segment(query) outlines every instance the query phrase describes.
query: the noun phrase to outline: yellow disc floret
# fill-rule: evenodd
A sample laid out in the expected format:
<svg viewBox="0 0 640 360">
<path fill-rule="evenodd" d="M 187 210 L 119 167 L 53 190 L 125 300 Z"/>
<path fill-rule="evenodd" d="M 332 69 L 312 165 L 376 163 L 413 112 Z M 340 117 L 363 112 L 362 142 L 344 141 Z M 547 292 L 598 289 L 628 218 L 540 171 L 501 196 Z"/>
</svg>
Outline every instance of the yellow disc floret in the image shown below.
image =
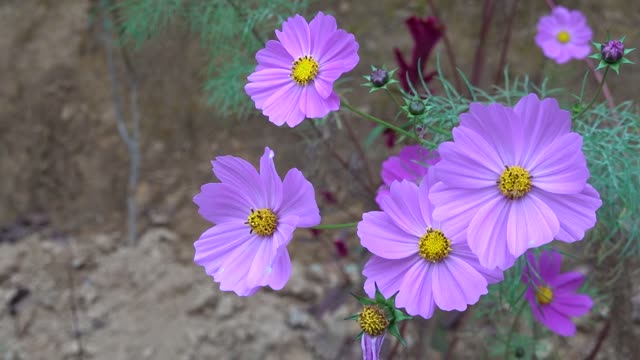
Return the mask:
<svg viewBox="0 0 640 360">
<path fill-rule="evenodd" d="M 296 83 L 300 85 L 306 85 L 310 82 L 314 80 L 317 75 L 319 71 L 319 62 L 312 57 L 307 55 L 299 58 L 293 63 L 292 68 L 291 76 Z"/>
<path fill-rule="evenodd" d="M 522 167 L 518 166 L 506 166 L 505 170 L 502 173 L 497 183 L 500 190 L 504 196 L 512 200 L 518 199 L 526 195 L 531 190 L 532 184 L 532 177 L 528 171 Z"/>
<path fill-rule="evenodd" d="M 275 231 L 278 224 L 277 217 L 275 213 L 269 209 L 259 209 L 257 210 L 251 209 L 251 213 L 248 217 L 247 223 L 251 228 L 250 232 L 253 233 L 254 232 L 261 236 L 268 236 L 272 235 Z"/>
<path fill-rule="evenodd" d="M 565 44 L 568 43 L 571 39 L 569 32 L 563 30 L 557 33 L 556 37 L 559 43 Z"/>
<path fill-rule="evenodd" d="M 378 336 L 382 334 L 389 324 L 389 320 L 385 317 L 382 309 L 375 305 L 368 305 L 364 306 L 362 311 L 359 315 L 357 321 L 360 326 L 361 330 L 371 336 Z"/>
<path fill-rule="evenodd" d="M 444 235 L 442 231 L 436 229 L 428 228 L 426 234 L 421 237 L 418 244 L 420 256 L 433 263 L 439 262 L 448 256 L 451 250 L 451 241 L 446 237 Z"/>
<path fill-rule="evenodd" d="M 549 287 L 543 286 L 537 288 L 535 292 L 538 303 L 545 305 L 550 304 L 553 298 L 553 293 L 552 291 Z"/>
</svg>

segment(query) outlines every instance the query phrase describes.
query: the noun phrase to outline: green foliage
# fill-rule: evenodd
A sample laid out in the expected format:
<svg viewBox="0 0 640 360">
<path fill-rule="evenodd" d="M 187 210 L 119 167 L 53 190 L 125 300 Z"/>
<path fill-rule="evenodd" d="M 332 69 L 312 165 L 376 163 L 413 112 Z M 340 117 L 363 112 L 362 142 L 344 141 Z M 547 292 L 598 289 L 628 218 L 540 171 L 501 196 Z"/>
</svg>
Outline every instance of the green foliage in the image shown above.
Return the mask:
<svg viewBox="0 0 640 360">
<path fill-rule="evenodd" d="M 308 5 L 309 0 L 242 0 L 123 0 L 118 3 L 114 9 L 119 14 L 121 39 L 124 43 L 131 42 L 138 46 L 165 29 L 171 24 L 185 24 L 189 30 L 200 38 L 202 45 L 209 52 L 209 62 L 206 73 L 207 77 L 204 86 L 210 102 L 220 114 L 240 117 L 247 114 L 254 107 L 244 90 L 247 77 L 256 66 L 255 53 L 263 47 L 266 41 L 288 16 L 303 12 Z"/>
</svg>

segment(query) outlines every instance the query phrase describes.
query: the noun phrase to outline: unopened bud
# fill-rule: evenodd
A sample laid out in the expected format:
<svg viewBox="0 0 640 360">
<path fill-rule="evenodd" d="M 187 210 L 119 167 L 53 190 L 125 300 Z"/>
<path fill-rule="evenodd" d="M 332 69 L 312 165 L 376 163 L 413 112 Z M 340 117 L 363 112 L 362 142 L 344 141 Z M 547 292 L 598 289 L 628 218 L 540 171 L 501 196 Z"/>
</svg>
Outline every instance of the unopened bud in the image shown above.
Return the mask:
<svg viewBox="0 0 640 360">
<path fill-rule="evenodd" d="M 622 59 L 624 55 L 624 51 L 625 49 L 624 45 L 621 41 L 617 40 L 611 40 L 601 45 L 601 54 L 604 61 L 610 64 L 616 63 Z"/>
<path fill-rule="evenodd" d="M 425 110 L 425 106 L 422 102 L 418 101 L 412 101 L 409 105 L 409 111 L 412 115 L 417 116 L 423 114 Z"/>
<path fill-rule="evenodd" d="M 376 87 L 381 87 L 385 85 L 389 80 L 389 75 L 387 71 L 383 69 L 379 68 L 378 68 L 373 71 L 372 72 L 370 76 L 371 83 Z"/>
</svg>

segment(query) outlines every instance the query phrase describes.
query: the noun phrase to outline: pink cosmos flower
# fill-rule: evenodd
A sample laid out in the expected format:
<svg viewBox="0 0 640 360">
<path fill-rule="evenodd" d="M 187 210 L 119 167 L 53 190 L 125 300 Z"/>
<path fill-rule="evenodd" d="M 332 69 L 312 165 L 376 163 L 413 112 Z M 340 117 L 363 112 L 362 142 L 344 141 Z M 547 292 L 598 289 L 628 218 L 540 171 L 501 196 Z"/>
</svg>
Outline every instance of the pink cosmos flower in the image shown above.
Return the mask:
<svg viewBox="0 0 640 360">
<path fill-rule="evenodd" d="M 597 191 L 587 183 L 589 172 L 582 149 L 582 136 L 570 131 L 571 121 L 569 112 L 560 109 L 555 99 L 539 100 L 536 95 L 531 94 L 521 99 L 513 109 L 497 104 L 484 105 L 472 102 L 469 112 L 460 115 L 460 125 L 453 129 L 453 142 L 444 142 L 438 150 L 442 160 L 431 170 L 439 182 L 433 186 L 429 196 L 435 207 L 434 218 L 442 222 L 445 233 L 466 232 L 469 246 L 478 257 L 482 265 L 489 268 L 498 267 L 504 270 L 528 249 L 538 247 L 556 239 L 567 242 L 580 241 L 587 230 L 596 224 L 596 211 L 602 204 Z"/>
<path fill-rule="evenodd" d="M 300 14 L 290 18 L 284 22 L 282 31 L 276 31 L 277 40 L 268 41 L 265 47 L 256 54 L 257 66 L 254 72 L 248 78 L 249 82 L 245 87 L 245 91 L 255 103 L 256 109 L 261 109 L 264 115 L 269 117 L 270 121 L 279 126 L 286 123 L 293 128 L 306 118 L 322 118 L 332 111 L 339 110 L 340 99 L 333 90 L 333 84 L 342 74 L 351 70 L 357 65 L 359 58 L 357 53 L 359 46 L 352 34 L 337 28 L 335 18 L 320 11 L 309 24 Z"/>
<path fill-rule="evenodd" d="M 570 318 L 586 315 L 594 305 L 592 299 L 587 295 L 576 293 L 584 281 L 584 276 L 578 272 L 572 272 L 560 273 L 562 258 L 560 254 L 554 251 L 543 251 L 538 258 L 531 251 L 526 254 L 528 265 L 521 280 L 529 285 L 525 297 L 530 304 L 534 318 L 542 323 L 555 333 L 562 336 L 573 336 L 577 330 Z"/>
<path fill-rule="evenodd" d="M 439 159 L 437 152 L 432 152 L 420 145 L 407 145 L 401 150 L 397 156 L 391 156 L 382 163 L 381 175 L 383 183 L 378 190 L 376 201 L 380 206 L 382 197 L 388 195 L 390 186 L 395 181 L 400 181 L 406 179 L 418 184 L 428 172 L 429 168 L 437 163 Z"/>
<path fill-rule="evenodd" d="M 442 232 L 443 224 L 432 218 L 433 207 L 428 198 L 428 192 L 432 179 L 428 176 L 418 185 L 410 181 L 394 182 L 391 186 L 389 195 L 382 198 L 382 210 L 365 213 L 357 231 L 361 244 L 374 254 L 364 266 L 363 274 L 367 279 L 364 286 L 366 293 L 373 298 L 375 294 L 375 283 L 384 296 L 388 297 L 398 292 L 395 303 L 398 307 L 404 307 L 409 315 L 419 315 L 425 318 L 431 317 L 436 306 L 444 310 L 465 310 L 467 305 L 476 303 L 482 295 L 487 293 L 487 285 L 502 280 L 502 271 L 490 270 L 481 266 L 477 258 L 470 250 L 467 244 L 464 232 Z"/>
<path fill-rule="evenodd" d="M 221 156 L 212 161 L 214 174 L 220 179 L 221 183 L 209 183 L 202 186 L 201 192 L 194 197 L 194 201 L 199 207 L 199 214 L 215 225 L 203 233 L 195 243 L 195 262 L 204 267 L 207 274 L 213 277 L 214 281 L 220 283 L 220 290 L 232 291 L 241 296 L 253 295 L 261 286 L 269 286 L 276 291 L 283 288 L 291 273 L 291 264 L 287 248 L 295 229 L 314 226 L 320 223 L 319 211 L 315 198 L 313 187 L 300 171 L 294 168 L 288 171 L 283 181 L 279 176 L 273 162 L 274 152 L 266 146 L 264 154 L 260 160 L 260 173 L 246 160 L 231 156 Z"/>
<path fill-rule="evenodd" d="M 590 42 L 592 38 L 592 31 L 588 25 L 585 17 L 580 11 L 574 10 L 570 10 L 561 6 L 556 6 L 550 15 L 544 16 L 539 19 L 537 26 L 538 32 L 535 39 L 536 44 L 543 50 L 545 56 L 550 58 L 559 64 L 563 64 L 572 59 L 583 59 L 587 57 L 591 51 L 590 46 Z"/>
</svg>

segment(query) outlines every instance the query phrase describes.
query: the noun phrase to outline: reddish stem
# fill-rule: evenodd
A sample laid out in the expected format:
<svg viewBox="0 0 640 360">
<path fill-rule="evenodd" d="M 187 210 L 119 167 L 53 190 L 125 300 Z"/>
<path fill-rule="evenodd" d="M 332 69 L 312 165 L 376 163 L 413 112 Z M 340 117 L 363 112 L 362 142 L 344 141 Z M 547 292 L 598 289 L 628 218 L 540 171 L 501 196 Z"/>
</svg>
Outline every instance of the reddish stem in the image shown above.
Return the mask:
<svg viewBox="0 0 640 360">
<path fill-rule="evenodd" d="M 451 45 L 448 38 L 446 28 L 442 35 L 442 39 L 444 43 L 448 59 L 450 63 L 452 74 L 453 72 L 455 87 L 459 92 L 462 87 L 461 81 L 457 70 L 458 68 L 457 63 L 455 58 L 455 54 Z M 433 0 L 428 1 L 431 11 L 436 18 L 442 21 L 438 9 L 435 5 Z"/>
<path fill-rule="evenodd" d="M 482 21 L 479 38 L 479 41 L 475 52 L 471 78 L 471 83 L 475 86 L 479 86 L 480 77 L 484 64 L 485 56 L 486 40 L 495 8 L 495 0 L 485 0 L 483 4 L 483 8 Z"/>
<path fill-rule="evenodd" d="M 503 39 L 502 43 L 502 47 L 500 56 L 499 65 L 496 71 L 496 75 L 495 77 L 494 84 L 497 85 L 501 82 L 504 74 L 504 70 L 506 63 L 508 50 L 510 46 L 512 31 L 513 20 L 519 4 L 519 0 L 512 0 L 512 5 L 507 14 L 507 21 Z"/>
</svg>

